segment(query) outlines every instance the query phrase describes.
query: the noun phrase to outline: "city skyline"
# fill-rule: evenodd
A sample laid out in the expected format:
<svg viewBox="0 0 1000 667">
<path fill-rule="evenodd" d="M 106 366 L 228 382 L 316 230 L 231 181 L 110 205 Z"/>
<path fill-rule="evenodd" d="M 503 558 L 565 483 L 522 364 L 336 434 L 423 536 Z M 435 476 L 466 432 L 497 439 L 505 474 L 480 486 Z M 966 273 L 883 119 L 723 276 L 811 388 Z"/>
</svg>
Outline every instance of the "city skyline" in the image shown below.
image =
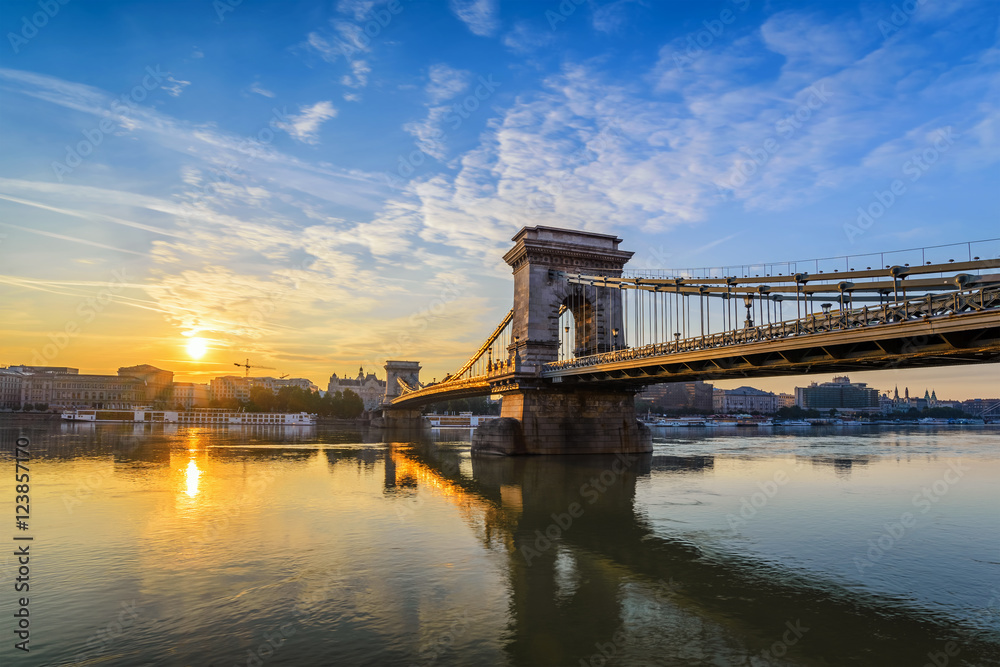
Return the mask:
<svg viewBox="0 0 1000 667">
<path fill-rule="evenodd" d="M 995 13 L 986 2 L 916 3 L 909 12 L 883 3 L 722 2 L 711 4 L 444 2 L 344 0 L 326 6 L 178 3 L 167 6 L 69 3 L 35 26 L 38 2 L 7 2 L 3 10 L 6 43 L 0 65 L 7 142 L 0 160 L 0 331 L 2 364 L 62 365 L 96 373 L 129 362 L 173 368 L 179 380 L 197 381 L 222 374 L 243 358 L 300 378 L 346 368 L 381 368 L 386 358 L 420 361 L 424 382 L 456 370 L 511 305 L 511 276 L 501 258 L 520 226 L 540 224 L 618 234 L 635 256 L 628 267 L 658 269 L 850 255 L 995 237 L 998 158 Z M 992 365 L 850 374 L 871 386 L 926 386 L 953 400 L 997 394 L 997 367 Z M 785 377 L 753 380 L 766 391 L 793 382 Z"/>
<path fill-rule="evenodd" d="M 889 388 L 856 378 L 876 374 L 884 376 L 894 372 L 872 371 L 848 373 L 825 373 L 773 378 L 748 378 L 740 380 L 709 380 L 704 383 L 717 389 L 729 390 L 747 387 L 776 395 L 793 395 L 797 389 L 815 384 L 831 383 L 840 378 L 849 379 L 851 383 L 867 385 L 881 396 L 892 397 L 894 393 L 914 399 L 922 398 L 924 394 L 935 394 L 937 400 L 942 402 L 997 398 L 996 394 L 959 396 L 939 395 L 935 386 L 913 386 L 914 392 L 910 396 L 908 384 L 897 384 Z M 340 387 L 358 389 L 352 384 L 373 379 L 381 384 L 384 391 L 385 369 L 365 369 L 361 366 L 357 375 L 351 372 L 340 374 L 335 370 L 316 381 L 307 376 L 298 377 L 258 375 L 233 373 L 221 373 L 206 379 L 203 385 L 207 387 L 215 380 L 223 380 L 232 378 L 301 385 L 304 380 L 322 393 L 327 392 L 326 386 L 334 383 Z M 71 372 L 77 372 L 81 375 L 94 375 L 113 376 L 109 369 L 82 369 L 71 366 L 65 368 Z M 190 380 L 179 379 L 172 369 L 160 369 L 147 364 L 139 364 L 130 368 L 147 368 L 153 371 L 174 373 L 173 384 L 190 385 Z M 368 410 L 375 407 L 374 398 L 369 392 L 365 396 Z M 9 368 L 31 366 L 26 364 L 0 366 L 0 371 Z M 691 382 L 666 383 L 658 382 L 647 387 L 669 384 L 685 385 Z M 119 374 L 130 367 L 118 367 Z M 379 370 L 383 371 L 383 377 L 379 378 Z M 432 382 L 437 378 L 431 378 L 426 382 Z"/>
</svg>

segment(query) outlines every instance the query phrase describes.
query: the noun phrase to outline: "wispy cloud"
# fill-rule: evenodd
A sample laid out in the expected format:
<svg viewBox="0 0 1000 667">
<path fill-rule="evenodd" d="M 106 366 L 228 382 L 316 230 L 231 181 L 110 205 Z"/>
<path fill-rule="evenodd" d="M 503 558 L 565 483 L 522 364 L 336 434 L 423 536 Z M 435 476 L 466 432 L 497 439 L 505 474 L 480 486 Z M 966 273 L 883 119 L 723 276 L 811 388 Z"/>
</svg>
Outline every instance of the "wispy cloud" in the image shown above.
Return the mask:
<svg viewBox="0 0 1000 667">
<path fill-rule="evenodd" d="M 503 44 L 514 52 L 522 54 L 530 54 L 552 43 L 553 39 L 553 32 L 541 30 L 528 21 L 519 21 L 514 26 L 503 38 Z"/>
<path fill-rule="evenodd" d="M 186 86 L 190 85 L 190 82 L 176 79 L 172 76 L 168 75 L 166 79 L 168 83 L 160 87 L 173 97 L 178 97 Z"/>
<path fill-rule="evenodd" d="M 614 0 L 614 1 L 598 6 L 593 9 L 592 20 L 592 24 L 595 30 L 606 33 L 616 33 L 622 30 L 628 19 L 628 13 L 629 5 L 635 4 L 640 2 L 640 0 Z"/>
<path fill-rule="evenodd" d="M 27 233 L 70 242 L 87 246 L 140 256 L 149 257 L 148 253 L 141 252 L 100 243 L 67 235 L 35 229 L 28 228 L 8 223 L 0 222 L 0 226 L 18 230 Z"/>
<path fill-rule="evenodd" d="M 346 86 L 352 88 L 362 88 L 368 85 L 368 76 L 371 72 L 371 68 L 367 62 L 363 60 L 353 60 L 350 64 L 350 72 L 341 77 L 341 83 Z"/>
<path fill-rule="evenodd" d="M 498 16 L 498 0 L 450 0 L 450 7 L 453 12 L 468 28 L 473 33 L 480 36 L 492 36 L 498 29 L 500 24 Z"/>
<path fill-rule="evenodd" d="M 446 155 L 446 147 L 444 141 L 445 134 L 441 127 L 441 123 L 450 111 L 450 107 L 445 106 L 429 107 L 427 117 L 420 121 L 411 122 L 404 125 L 404 130 L 414 136 L 418 147 L 421 151 L 439 160 L 443 160 Z"/>
<path fill-rule="evenodd" d="M 102 214 L 86 211 L 71 210 L 48 205 L 40 202 L 23 199 L 7 195 L 0 194 L 0 199 L 68 216 L 90 220 L 101 221 L 108 221 L 120 225 L 165 236 L 181 237 L 182 235 L 163 228 Z"/>
<path fill-rule="evenodd" d="M 434 104 L 452 98 L 467 89 L 472 74 L 466 70 L 455 69 L 444 63 L 439 63 L 431 66 L 428 73 L 429 82 L 425 90 Z"/>
<path fill-rule="evenodd" d="M 324 121 L 335 117 L 338 113 L 330 101 L 321 101 L 309 106 L 300 108 L 301 113 L 290 117 L 288 123 L 279 123 L 278 126 L 285 130 L 294 138 L 304 143 L 317 144 L 317 132 Z"/>
<path fill-rule="evenodd" d="M 269 90 L 262 87 L 259 82 L 254 82 L 251 86 L 249 90 L 250 92 L 269 98 L 275 98 L 275 93 Z"/>
</svg>

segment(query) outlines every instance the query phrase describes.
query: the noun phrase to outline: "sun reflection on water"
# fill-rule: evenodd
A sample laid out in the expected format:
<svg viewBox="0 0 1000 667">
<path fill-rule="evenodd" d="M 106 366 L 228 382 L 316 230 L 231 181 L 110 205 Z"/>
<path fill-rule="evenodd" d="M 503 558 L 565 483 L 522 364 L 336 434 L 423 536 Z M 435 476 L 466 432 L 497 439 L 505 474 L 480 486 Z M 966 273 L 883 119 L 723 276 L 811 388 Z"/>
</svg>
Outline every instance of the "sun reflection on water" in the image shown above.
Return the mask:
<svg viewBox="0 0 1000 667">
<path fill-rule="evenodd" d="M 189 497 L 194 498 L 198 492 L 199 477 L 202 475 L 202 471 L 198 467 L 196 462 L 192 457 L 189 461 L 186 471 L 186 492 Z"/>
</svg>

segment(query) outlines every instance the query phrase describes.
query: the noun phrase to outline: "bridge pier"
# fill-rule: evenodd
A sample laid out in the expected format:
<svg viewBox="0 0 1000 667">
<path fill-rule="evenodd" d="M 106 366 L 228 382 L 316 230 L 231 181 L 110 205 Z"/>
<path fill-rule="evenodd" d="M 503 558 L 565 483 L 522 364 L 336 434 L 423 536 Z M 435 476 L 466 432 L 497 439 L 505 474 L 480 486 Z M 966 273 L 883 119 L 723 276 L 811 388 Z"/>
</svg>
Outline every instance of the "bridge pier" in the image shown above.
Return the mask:
<svg viewBox="0 0 1000 667">
<path fill-rule="evenodd" d="M 412 439 L 420 435 L 426 428 L 426 423 L 422 416 L 421 409 L 384 409 L 381 422 L 374 425 L 385 428 L 386 438 L 390 441 L 403 441 Z"/>
<path fill-rule="evenodd" d="M 488 422 L 477 428 L 472 438 L 472 453 L 509 455 L 534 454 L 588 454 L 647 453 L 652 451 L 650 430 L 636 418 L 633 391 L 597 391 L 542 388 L 526 388 L 503 393 L 501 419 Z"/>
</svg>

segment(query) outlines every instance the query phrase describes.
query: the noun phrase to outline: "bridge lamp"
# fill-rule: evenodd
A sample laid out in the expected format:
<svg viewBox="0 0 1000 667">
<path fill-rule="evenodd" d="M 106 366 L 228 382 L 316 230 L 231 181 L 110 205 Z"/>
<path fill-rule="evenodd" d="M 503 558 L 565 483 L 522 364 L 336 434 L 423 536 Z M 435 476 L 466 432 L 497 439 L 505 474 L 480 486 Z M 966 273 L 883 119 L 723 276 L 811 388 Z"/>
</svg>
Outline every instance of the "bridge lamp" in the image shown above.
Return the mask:
<svg viewBox="0 0 1000 667">
<path fill-rule="evenodd" d="M 849 302 L 851 297 L 850 291 L 855 287 L 854 283 L 849 281 L 843 281 L 838 284 L 838 288 L 840 291 L 840 304 L 841 310 L 845 310 L 845 302 Z"/>
<path fill-rule="evenodd" d="M 750 328 L 753 326 L 752 313 L 751 311 L 753 302 L 753 298 L 752 294 L 748 294 L 744 296 L 744 302 L 747 309 L 745 324 L 745 328 Z"/>
<path fill-rule="evenodd" d="M 617 328 L 612 328 L 612 348 L 615 352 L 617 348 L 617 342 L 619 331 Z"/>
<path fill-rule="evenodd" d="M 822 303 L 821 306 L 824 315 L 829 315 L 832 305 L 831 303 Z"/>
</svg>

